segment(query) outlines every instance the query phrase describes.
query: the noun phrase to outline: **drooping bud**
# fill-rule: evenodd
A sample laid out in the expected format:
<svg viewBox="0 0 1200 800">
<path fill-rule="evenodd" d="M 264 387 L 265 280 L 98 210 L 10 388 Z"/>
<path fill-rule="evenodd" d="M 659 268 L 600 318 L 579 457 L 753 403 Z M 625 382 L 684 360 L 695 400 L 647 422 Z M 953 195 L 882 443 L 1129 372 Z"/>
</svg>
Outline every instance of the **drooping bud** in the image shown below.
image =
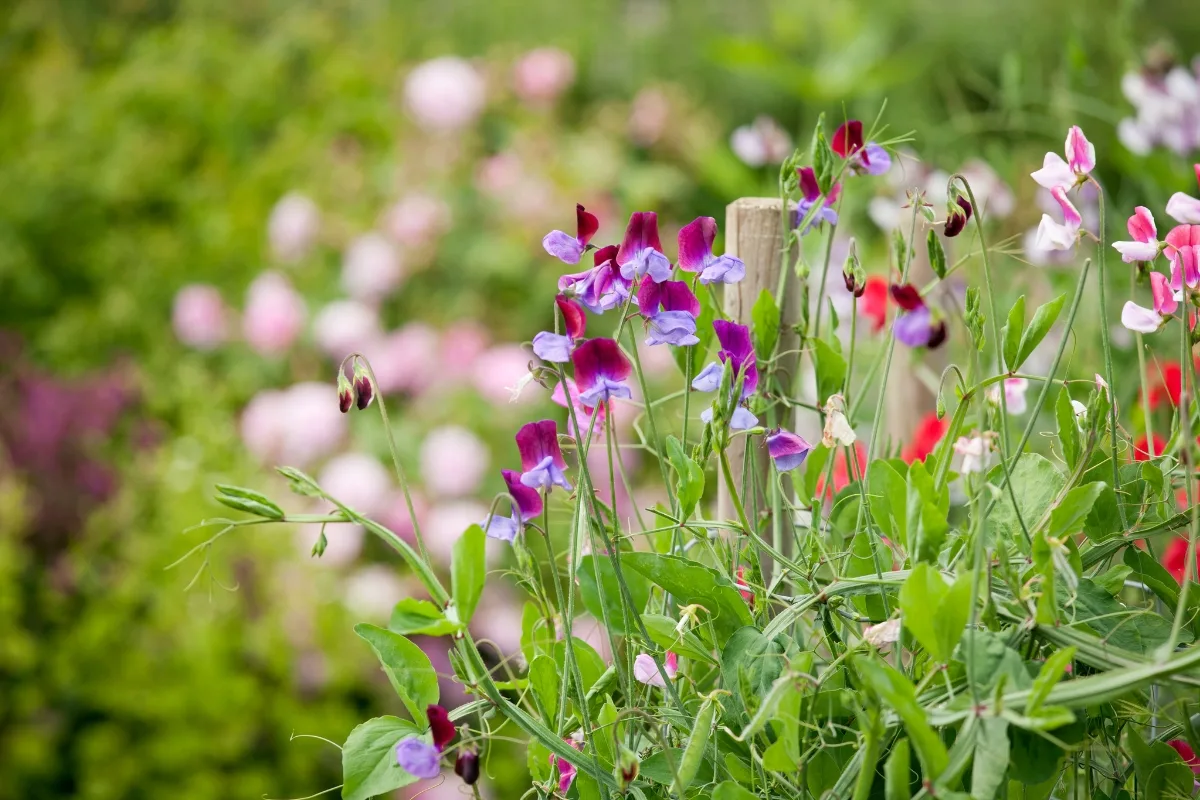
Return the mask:
<svg viewBox="0 0 1200 800">
<path fill-rule="evenodd" d="M 355 403 L 355 394 L 354 389 L 349 380 L 345 376 L 344 372 L 339 369 L 337 383 L 337 387 L 339 403 L 339 408 L 342 413 L 347 413 Z"/>
<path fill-rule="evenodd" d="M 847 291 L 857 298 L 864 294 L 866 286 L 865 273 L 858 258 L 855 240 L 850 239 L 848 255 L 843 267 L 843 277 Z"/>
<path fill-rule="evenodd" d="M 943 231 L 945 236 L 954 237 L 960 234 L 965 228 L 973 213 L 972 206 L 966 197 L 958 195 L 953 202 L 948 205 L 946 222 Z"/>
<path fill-rule="evenodd" d="M 427 715 L 430 725 L 434 745 L 441 752 L 453 740 L 456 734 L 456 729 L 447 712 L 441 705 L 431 704 L 427 706 Z"/>
<path fill-rule="evenodd" d="M 461 749 L 456 759 L 454 771 L 467 785 L 472 785 L 477 782 L 479 775 L 479 754 L 475 747 Z"/>
<path fill-rule="evenodd" d="M 931 332 L 926 347 L 930 349 L 935 349 L 945 342 L 947 335 L 947 327 L 944 320 L 938 320 L 931 328 Z"/>
<path fill-rule="evenodd" d="M 621 744 L 619 748 L 617 762 L 614 772 L 621 792 L 625 792 L 638 776 L 640 767 L 640 760 L 636 752 Z"/>
<path fill-rule="evenodd" d="M 370 405 L 373 400 L 374 394 L 374 388 L 367 371 L 360 362 L 356 361 L 354 370 L 353 385 L 357 400 L 357 409 L 364 410 Z"/>
</svg>

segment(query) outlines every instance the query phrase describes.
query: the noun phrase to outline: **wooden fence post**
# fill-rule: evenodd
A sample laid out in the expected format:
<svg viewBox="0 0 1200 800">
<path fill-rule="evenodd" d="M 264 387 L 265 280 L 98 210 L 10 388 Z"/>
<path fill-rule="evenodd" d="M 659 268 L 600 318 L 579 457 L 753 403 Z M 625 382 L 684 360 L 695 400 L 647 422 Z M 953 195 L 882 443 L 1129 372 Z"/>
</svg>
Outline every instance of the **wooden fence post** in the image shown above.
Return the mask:
<svg viewBox="0 0 1200 800">
<path fill-rule="evenodd" d="M 781 272 L 781 253 L 784 239 L 781 223 L 782 201 L 778 198 L 740 198 L 727 206 L 725 227 L 726 237 L 725 252 L 744 260 L 747 274 L 742 282 L 724 287 L 723 307 L 726 315 L 734 322 L 751 325 L 752 309 L 763 289 L 773 294 L 777 291 Z M 792 274 L 788 280 L 784 297 L 776 299 L 782 313 L 779 352 L 796 351 L 799 337 L 791 328 L 800 320 L 802 295 L 798 279 Z M 737 437 L 728 449 L 735 480 L 741 486 L 747 437 Z M 721 481 L 718 493 L 718 519 L 732 519 L 735 515 L 727 488 Z M 798 355 L 794 352 L 779 360 L 778 367 L 784 374 L 795 377 L 799 361 Z M 755 444 L 756 452 L 751 455 L 760 462 L 759 475 L 769 475 L 766 449 Z M 755 505 L 749 496 L 744 496 L 749 514 Z M 760 491 L 759 508 L 769 507 Z M 781 424 L 790 426 L 790 420 L 784 419 Z M 758 353 L 760 360 L 770 354 Z M 789 211 L 795 206 L 789 202 Z"/>
</svg>

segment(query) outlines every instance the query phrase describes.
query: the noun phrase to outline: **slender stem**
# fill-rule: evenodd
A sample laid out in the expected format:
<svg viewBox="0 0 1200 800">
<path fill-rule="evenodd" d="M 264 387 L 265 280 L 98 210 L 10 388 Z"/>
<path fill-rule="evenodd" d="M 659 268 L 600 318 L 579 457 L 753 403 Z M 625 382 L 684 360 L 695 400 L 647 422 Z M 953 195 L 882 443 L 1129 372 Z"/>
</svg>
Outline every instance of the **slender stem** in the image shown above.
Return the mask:
<svg viewBox="0 0 1200 800">
<path fill-rule="evenodd" d="M 1192 512 L 1192 520 L 1185 557 L 1182 584 L 1169 638 L 1159 653 L 1159 660 L 1164 661 L 1170 657 L 1178 641 L 1185 615 L 1188 610 L 1188 598 L 1192 584 L 1196 578 L 1195 572 L 1198 513 L 1200 509 L 1195 502 L 1193 459 L 1191 417 L 1192 395 L 1195 390 L 1195 368 L 1191 353 L 1191 336 L 1188 326 L 1190 304 L 1184 301 L 1179 308 L 1181 326 L 1180 345 L 1181 382 L 1178 415 L 1183 446 L 1180 452 L 1180 458 L 1184 467 L 1186 496 Z M 1153 451 L 1152 439 L 1147 447 Z M 1189 388 L 1189 375 L 1193 380 Z M 1184 366 L 1190 363 L 1191 369 Z"/>
<path fill-rule="evenodd" d="M 1099 210 L 1099 239 L 1096 256 L 1098 269 L 1099 301 L 1099 318 L 1105 368 L 1105 379 L 1109 388 L 1109 420 L 1111 444 L 1111 462 L 1114 492 L 1121 497 L 1121 483 L 1117 452 L 1118 448 L 1118 430 L 1116 400 L 1112 389 L 1115 385 L 1111 345 L 1111 334 L 1108 321 L 1106 286 L 1106 268 L 1108 247 L 1106 237 L 1106 210 L 1105 193 L 1097 180 L 1090 178 L 1097 190 Z M 1128 526 L 1124 504 L 1118 503 L 1118 509 L 1123 529 Z M 1185 316 L 1184 329 L 1187 329 Z"/>
<path fill-rule="evenodd" d="M 832 248 L 837 229 L 837 223 L 832 223 L 828 233 L 823 262 L 823 267 L 819 284 L 815 318 L 811 338 L 819 338 L 827 279 Z M 836 202 L 837 207 L 836 212 L 839 216 L 845 192 L 841 192 Z M 825 202 L 823 197 L 815 201 L 819 203 Z"/>
</svg>

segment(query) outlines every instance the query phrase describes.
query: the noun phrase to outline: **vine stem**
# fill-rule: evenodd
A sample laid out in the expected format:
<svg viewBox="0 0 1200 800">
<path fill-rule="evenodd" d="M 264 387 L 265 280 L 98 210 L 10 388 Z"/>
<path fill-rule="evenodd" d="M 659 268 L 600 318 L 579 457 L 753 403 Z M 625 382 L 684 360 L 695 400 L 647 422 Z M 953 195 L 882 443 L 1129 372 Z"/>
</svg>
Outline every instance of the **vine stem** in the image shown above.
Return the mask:
<svg viewBox="0 0 1200 800">
<path fill-rule="evenodd" d="M 1112 447 L 1111 460 L 1114 492 L 1121 497 L 1121 484 L 1117 453 L 1118 449 L 1118 431 L 1116 399 L 1112 388 L 1115 384 L 1111 348 L 1111 334 L 1108 321 L 1106 282 L 1107 247 L 1106 234 L 1106 208 L 1105 193 L 1102 187 L 1096 179 L 1089 177 L 1090 182 L 1097 188 L 1099 212 L 1099 239 L 1096 258 L 1098 270 L 1099 298 L 1099 312 L 1101 331 L 1101 338 L 1105 368 L 1105 379 L 1108 385 L 1109 399 L 1109 419 L 1111 443 Z M 1118 502 L 1117 506 L 1123 529 L 1128 527 L 1128 523 L 1124 505 Z M 1185 333 L 1187 328 L 1185 315 L 1184 322 Z"/>
</svg>

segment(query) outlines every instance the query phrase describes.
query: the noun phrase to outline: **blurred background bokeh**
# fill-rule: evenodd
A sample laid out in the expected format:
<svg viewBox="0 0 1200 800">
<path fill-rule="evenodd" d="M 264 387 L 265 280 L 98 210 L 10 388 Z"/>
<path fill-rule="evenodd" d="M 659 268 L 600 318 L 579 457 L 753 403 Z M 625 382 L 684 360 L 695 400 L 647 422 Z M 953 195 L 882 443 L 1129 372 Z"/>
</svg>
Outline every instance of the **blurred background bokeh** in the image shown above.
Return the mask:
<svg viewBox="0 0 1200 800">
<path fill-rule="evenodd" d="M 937 2 L 764 0 L 325 0 L 15 0 L 0 8 L 0 698 L 0 798 L 280 798 L 305 796 L 340 782 L 339 751 L 316 736 L 340 742 L 358 721 L 399 708 L 369 651 L 350 632 L 354 619 L 386 624 L 392 605 L 413 588 L 385 551 L 355 531 L 331 531 L 323 558 L 309 556 L 319 530 L 251 529 L 166 570 L 212 532 L 187 529 L 220 511 L 210 487 L 220 481 L 280 492 L 268 468 L 282 462 L 311 471 L 331 492 L 404 533 L 409 529 L 389 466 L 382 426 L 374 414 L 338 415 L 333 384 L 337 361 L 356 348 L 370 355 L 391 408 L 428 542 L 440 558 L 467 524 L 480 520 L 516 454 L 511 436 L 518 424 L 554 408 L 544 387 L 531 383 L 511 402 L 531 359 L 525 342 L 549 324 L 559 264 L 539 247 L 550 228 L 572 229 L 576 201 L 600 214 L 602 243 L 618 240 L 630 210 L 659 210 L 670 254 L 678 226 L 744 195 L 774 194 L 778 161 L 809 136 L 818 115 L 880 117 L 892 135 L 914 132 L 910 152 L 888 177 L 846 199 L 845 215 L 876 273 L 908 186 L 944 193 L 945 172 L 968 167 L 986 184 L 1006 281 L 1071 286 L 1046 254 L 1028 250 L 1044 202 L 1027 176 L 1077 123 L 1097 146 L 1100 175 L 1119 209 L 1195 189 L 1190 163 L 1200 142 L 1200 19 L 1191 0 L 1037 0 Z M 521 599 L 497 579 L 474 625 L 500 658 L 519 654 Z M 487 764 L 491 797 L 518 797 L 526 779 L 521 757 Z M 651 368 L 678 382 L 670 357 L 647 351 Z"/>
</svg>

